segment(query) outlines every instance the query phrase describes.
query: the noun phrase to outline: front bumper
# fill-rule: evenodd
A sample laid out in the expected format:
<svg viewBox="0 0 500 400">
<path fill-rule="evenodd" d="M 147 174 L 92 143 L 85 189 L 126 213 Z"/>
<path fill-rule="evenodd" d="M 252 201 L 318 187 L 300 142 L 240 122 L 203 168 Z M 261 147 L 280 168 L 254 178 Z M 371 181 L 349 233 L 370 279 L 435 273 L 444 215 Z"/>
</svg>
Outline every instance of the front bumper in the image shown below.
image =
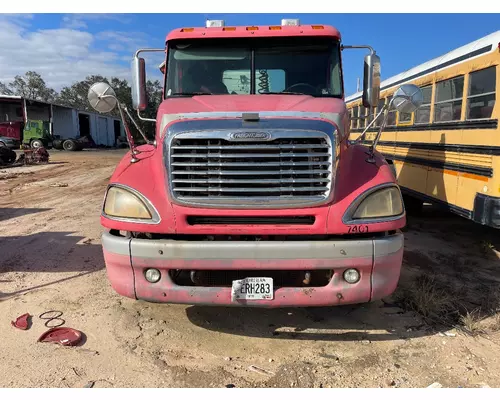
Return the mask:
<svg viewBox="0 0 500 400">
<path fill-rule="evenodd" d="M 402 261 L 404 239 L 401 233 L 374 239 L 307 241 L 200 241 L 154 240 L 127 238 L 105 232 L 101 238 L 108 277 L 114 290 L 122 296 L 153 302 L 237 306 L 276 307 L 311 306 L 327 306 L 368 302 L 390 295 L 398 284 Z M 275 287 L 273 300 L 231 301 L 231 287 L 195 286 L 182 286 L 175 284 L 167 271 L 172 270 L 270 270 L 293 271 L 334 270 L 333 276 L 326 286 L 316 287 Z M 357 268 L 361 276 L 357 283 L 349 284 L 343 278 L 343 271 L 349 268 Z M 145 268 L 158 268 L 162 274 L 158 283 L 147 282 L 144 275 Z"/>
</svg>

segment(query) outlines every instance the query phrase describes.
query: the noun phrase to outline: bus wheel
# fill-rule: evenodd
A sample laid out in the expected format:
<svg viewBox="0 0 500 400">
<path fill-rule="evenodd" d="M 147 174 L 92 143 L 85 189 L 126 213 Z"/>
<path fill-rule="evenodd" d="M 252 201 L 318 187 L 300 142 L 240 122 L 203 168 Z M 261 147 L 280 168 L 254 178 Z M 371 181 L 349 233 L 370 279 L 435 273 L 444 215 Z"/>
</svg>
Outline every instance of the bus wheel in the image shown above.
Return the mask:
<svg viewBox="0 0 500 400">
<path fill-rule="evenodd" d="M 33 140 L 31 143 L 31 147 L 34 149 L 39 149 L 37 148 L 43 147 L 43 143 L 42 141 L 37 139 L 38 140 Z"/>
<path fill-rule="evenodd" d="M 406 212 L 410 215 L 413 215 L 417 216 L 421 214 L 423 207 L 423 201 L 414 197 L 412 197 L 408 195 L 403 195 L 403 199 Z"/>
</svg>

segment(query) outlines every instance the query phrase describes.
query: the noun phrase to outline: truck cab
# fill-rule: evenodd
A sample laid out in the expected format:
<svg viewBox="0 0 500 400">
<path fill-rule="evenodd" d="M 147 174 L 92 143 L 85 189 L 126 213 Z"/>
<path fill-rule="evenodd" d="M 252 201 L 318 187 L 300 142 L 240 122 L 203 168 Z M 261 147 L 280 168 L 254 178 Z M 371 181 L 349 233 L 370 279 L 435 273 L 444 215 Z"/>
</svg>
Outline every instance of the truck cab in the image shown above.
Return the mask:
<svg viewBox="0 0 500 400">
<path fill-rule="evenodd" d="M 208 21 L 206 27 L 176 29 L 167 35 L 165 48 L 139 50 L 134 57 L 132 88 L 133 105 L 138 118 L 157 125 L 154 139 L 145 138 L 146 144 L 136 145 L 126 122 L 127 118 L 138 127 L 129 110 L 117 99 L 110 85 L 99 83 L 89 90 L 89 101 L 96 110 L 106 112 L 118 105 L 126 128 L 130 149 L 118 165 L 106 190 L 100 222 L 105 230 L 102 241 L 108 277 L 114 290 L 123 296 L 153 302 L 264 307 L 324 306 L 369 302 L 391 294 L 397 286 L 401 269 L 404 240 L 400 229 L 407 223 L 400 191 L 391 168 L 375 148 L 349 142 L 349 124 L 342 73 L 342 50 L 361 48 L 369 50 L 365 60 L 364 102 L 368 108 L 377 105 L 380 76 L 380 60 L 371 46 L 343 46 L 339 30 L 327 25 L 302 25 L 296 20 L 283 20 L 280 26 L 227 26 L 221 21 Z M 154 121 L 140 116 L 147 106 L 145 61 L 139 54 L 149 51 L 165 52 L 163 98 Z M 394 106 L 408 109 L 419 105 L 419 88 L 407 87 L 394 96 Z"/>
</svg>

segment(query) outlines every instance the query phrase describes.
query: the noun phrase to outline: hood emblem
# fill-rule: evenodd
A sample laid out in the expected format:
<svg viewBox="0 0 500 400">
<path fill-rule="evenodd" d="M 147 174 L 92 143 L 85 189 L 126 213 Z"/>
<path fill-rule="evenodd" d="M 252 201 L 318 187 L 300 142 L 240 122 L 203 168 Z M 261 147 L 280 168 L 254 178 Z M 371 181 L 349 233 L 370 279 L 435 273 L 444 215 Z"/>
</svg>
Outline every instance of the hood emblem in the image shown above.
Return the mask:
<svg viewBox="0 0 500 400">
<path fill-rule="evenodd" d="M 234 141 L 267 141 L 272 140 L 272 136 L 271 133 L 267 132 L 233 132 L 228 135 L 228 139 Z"/>
</svg>

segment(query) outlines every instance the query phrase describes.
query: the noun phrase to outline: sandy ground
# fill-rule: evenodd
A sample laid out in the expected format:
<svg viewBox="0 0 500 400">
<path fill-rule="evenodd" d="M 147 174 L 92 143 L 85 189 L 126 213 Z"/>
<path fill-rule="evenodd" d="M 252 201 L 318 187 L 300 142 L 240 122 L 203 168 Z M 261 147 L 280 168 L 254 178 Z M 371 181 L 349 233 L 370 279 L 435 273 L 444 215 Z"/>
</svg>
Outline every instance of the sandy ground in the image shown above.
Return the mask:
<svg viewBox="0 0 500 400">
<path fill-rule="evenodd" d="M 91 382 L 97 387 L 282 387 L 426 387 L 437 381 L 445 387 L 500 386 L 500 320 L 497 315 L 500 276 L 499 259 L 495 249 L 498 233 L 428 206 L 421 217 L 410 218 L 406 234 L 405 264 L 399 288 L 391 299 L 353 307 L 265 310 L 151 304 L 120 297 L 111 289 L 106 276 L 100 242 L 99 211 L 106 183 L 124 151 L 89 151 L 70 153 L 52 152 L 50 165 L 18 168 L 0 169 L 0 382 L 1 387 L 83 387 Z M 49 310 L 61 310 L 67 326 L 81 330 L 86 335 L 82 346 L 69 348 L 36 341 L 46 328 L 38 315 Z M 27 332 L 14 329 L 9 322 L 27 312 L 33 315 L 32 326 Z"/>
</svg>

